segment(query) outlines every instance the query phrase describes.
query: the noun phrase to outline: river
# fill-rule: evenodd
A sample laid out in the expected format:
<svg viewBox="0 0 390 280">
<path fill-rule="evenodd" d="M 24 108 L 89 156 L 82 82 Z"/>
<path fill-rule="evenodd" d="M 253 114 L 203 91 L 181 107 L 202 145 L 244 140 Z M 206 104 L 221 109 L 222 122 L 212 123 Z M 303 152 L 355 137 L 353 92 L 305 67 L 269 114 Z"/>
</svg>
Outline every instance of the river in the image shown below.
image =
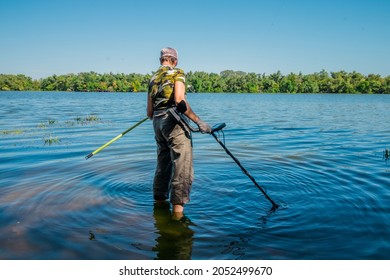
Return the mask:
<svg viewBox="0 0 390 280">
<path fill-rule="evenodd" d="M 176 223 L 170 219 L 170 209 L 154 206 L 152 195 L 152 183 L 156 161 L 156 149 L 151 120 L 145 122 L 105 149 L 86 161 L 85 156 L 145 117 L 146 93 L 0 92 L 0 259 L 182 259 L 301 260 L 390 259 L 390 169 L 389 154 L 390 146 L 389 95 L 309 94 L 189 94 L 188 99 L 194 111 L 210 124 L 225 122 L 227 126 L 219 136 L 231 152 L 280 207 L 273 212 L 270 203 L 210 134 L 193 134 L 195 177 L 190 202 L 184 210 L 189 223 Z"/>
</svg>

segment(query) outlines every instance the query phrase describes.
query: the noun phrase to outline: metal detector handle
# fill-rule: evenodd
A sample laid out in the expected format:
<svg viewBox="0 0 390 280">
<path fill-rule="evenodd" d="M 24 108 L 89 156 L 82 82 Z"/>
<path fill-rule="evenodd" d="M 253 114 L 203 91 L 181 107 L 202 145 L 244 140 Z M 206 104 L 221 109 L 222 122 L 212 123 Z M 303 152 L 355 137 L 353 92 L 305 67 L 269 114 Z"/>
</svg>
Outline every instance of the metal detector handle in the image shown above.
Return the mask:
<svg viewBox="0 0 390 280">
<path fill-rule="evenodd" d="M 173 117 L 176 122 L 177 123 L 181 123 L 183 124 L 189 129 L 193 132 L 198 132 L 200 131 L 199 128 L 195 128 L 190 125 L 188 121 L 183 115 L 182 113 L 179 113 L 175 107 L 171 107 L 173 108 L 170 108 L 166 111 L 170 114 L 169 115 Z"/>
<path fill-rule="evenodd" d="M 189 124 L 187 119 L 181 114 L 179 114 L 180 117 L 184 124 L 193 132 L 200 132 L 200 130 L 199 128 L 195 128 Z M 208 134 L 213 134 L 213 133 L 221 130 L 226 127 L 226 124 L 224 123 L 217 123 L 219 124 L 215 124 L 211 129 L 211 132 Z"/>
<path fill-rule="evenodd" d="M 199 128 L 195 128 L 189 124 L 188 119 L 182 114 L 180 114 L 180 117 L 183 123 L 193 132 L 200 132 L 200 129 Z"/>
<path fill-rule="evenodd" d="M 193 132 L 200 132 L 200 128 L 195 128 L 189 124 L 188 120 L 184 115 L 185 111 L 186 113 L 187 108 L 186 104 L 184 100 L 181 101 L 181 102 L 177 104 L 176 108 L 174 107 L 168 109 L 168 113 L 177 121 L 177 123 L 181 122 L 186 126 Z M 225 123 L 220 123 L 213 126 L 210 133 L 211 134 L 218 131 L 223 129 L 226 125 Z"/>
<path fill-rule="evenodd" d="M 181 120 L 181 118 L 179 114 L 174 107 L 170 108 L 166 111 L 175 119 L 176 123 L 179 123 Z"/>
<path fill-rule="evenodd" d="M 220 130 L 221 130 L 226 127 L 226 124 L 224 123 L 219 123 L 215 125 L 214 125 L 211 130 L 211 134 Z"/>
</svg>

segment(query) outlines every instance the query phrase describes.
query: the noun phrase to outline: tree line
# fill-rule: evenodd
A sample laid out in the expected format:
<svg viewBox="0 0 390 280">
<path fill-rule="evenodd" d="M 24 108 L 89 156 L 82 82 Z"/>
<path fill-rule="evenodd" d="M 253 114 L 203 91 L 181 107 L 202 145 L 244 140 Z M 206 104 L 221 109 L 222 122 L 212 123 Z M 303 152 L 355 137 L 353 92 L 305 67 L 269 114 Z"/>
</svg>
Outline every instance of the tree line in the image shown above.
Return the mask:
<svg viewBox="0 0 390 280">
<path fill-rule="evenodd" d="M 328 73 L 324 70 L 312 74 L 292 73 L 284 75 L 279 71 L 268 75 L 264 74 L 247 73 L 241 71 L 225 70 L 218 74 L 199 71 L 186 73 L 186 83 L 189 92 L 219 93 L 334 93 L 365 93 L 390 94 L 390 76 L 385 77 L 375 74 L 364 75 L 356 72 L 349 72 L 341 71 Z M 93 72 L 83 72 L 78 74 L 56 75 L 37 80 L 24 75 L 18 75 L 0 74 L 0 91 L 60 91 L 83 92 L 146 92 L 152 74 L 116 74 L 112 73 L 104 74 Z"/>
</svg>

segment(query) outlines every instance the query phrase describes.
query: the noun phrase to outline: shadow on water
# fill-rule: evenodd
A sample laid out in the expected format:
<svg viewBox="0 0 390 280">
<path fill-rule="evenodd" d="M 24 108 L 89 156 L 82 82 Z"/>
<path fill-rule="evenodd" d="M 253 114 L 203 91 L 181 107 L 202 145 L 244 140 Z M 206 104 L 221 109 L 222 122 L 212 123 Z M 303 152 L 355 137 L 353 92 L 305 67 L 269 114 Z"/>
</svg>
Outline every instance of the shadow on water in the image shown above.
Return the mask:
<svg viewBox="0 0 390 280">
<path fill-rule="evenodd" d="M 173 260 L 178 259 L 183 260 L 187 260 L 191 259 L 193 242 L 194 231 L 188 226 L 193 225 L 186 217 L 180 221 L 176 221 L 172 219 L 172 215 L 169 203 L 160 205 L 156 204 L 154 205 L 153 214 L 155 221 L 156 232 L 159 236 L 155 239 L 156 243 L 152 250 L 157 252 L 155 259 L 160 260 Z"/>
<path fill-rule="evenodd" d="M 383 159 L 386 161 L 384 162 L 388 162 L 390 159 L 390 151 L 389 149 L 385 149 L 383 152 Z"/>
<path fill-rule="evenodd" d="M 229 259 L 242 260 L 248 259 L 251 254 L 253 249 L 252 246 L 254 242 L 264 241 L 264 239 L 260 236 L 268 235 L 267 231 L 270 227 L 268 224 L 276 212 L 287 209 L 288 208 L 286 204 L 281 204 L 277 211 L 272 207 L 266 214 L 259 217 L 253 217 L 253 225 L 248 225 L 248 227 L 244 228 L 238 233 L 224 237 L 222 241 L 222 245 L 219 245 L 221 248 L 220 254 L 223 256 L 229 256 Z M 267 246 L 266 241 L 263 245 L 259 244 L 262 249 L 257 252 L 257 258 L 264 256 L 274 255 L 275 258 L 281 258 L 276 255 L 282 255 L 283 253 L 278 251 L 274 248 Z"/>
</svg>

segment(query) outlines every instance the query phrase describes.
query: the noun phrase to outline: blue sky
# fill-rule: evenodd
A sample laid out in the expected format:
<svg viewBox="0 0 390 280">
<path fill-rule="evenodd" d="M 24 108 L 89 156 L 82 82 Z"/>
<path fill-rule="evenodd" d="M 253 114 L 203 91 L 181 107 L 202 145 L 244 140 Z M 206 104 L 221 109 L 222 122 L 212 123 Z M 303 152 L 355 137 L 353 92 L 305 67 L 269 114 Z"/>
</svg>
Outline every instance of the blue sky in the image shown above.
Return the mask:
<svg viewBox="0 0 390 280">
<path fill-rule="evenodd" d="M 279 70 L 284 74 L 301 72 L 305 74 L 318 72 L 324 69 L 329 72 L 342 70 L 359 72 L 364 74 L 375 73 L 384 76 L 390 76 L 390 0 L 319 0 L 315 1 L 295 0 L 228 0 L 165 1 L 77 0 L 0 0 L 0 73 L 13 74 L 24 74 L 37 79 L 53 75 L 91 71 L 102 73 L 150 73 L 158 67 L 159 49 L 168 46 L 177 47 L 179 54 L 179 66 L 186 71 L 202 71 L 218 73 L 227 69 L 240 71 L 271 74 Z"/>
</svg>

